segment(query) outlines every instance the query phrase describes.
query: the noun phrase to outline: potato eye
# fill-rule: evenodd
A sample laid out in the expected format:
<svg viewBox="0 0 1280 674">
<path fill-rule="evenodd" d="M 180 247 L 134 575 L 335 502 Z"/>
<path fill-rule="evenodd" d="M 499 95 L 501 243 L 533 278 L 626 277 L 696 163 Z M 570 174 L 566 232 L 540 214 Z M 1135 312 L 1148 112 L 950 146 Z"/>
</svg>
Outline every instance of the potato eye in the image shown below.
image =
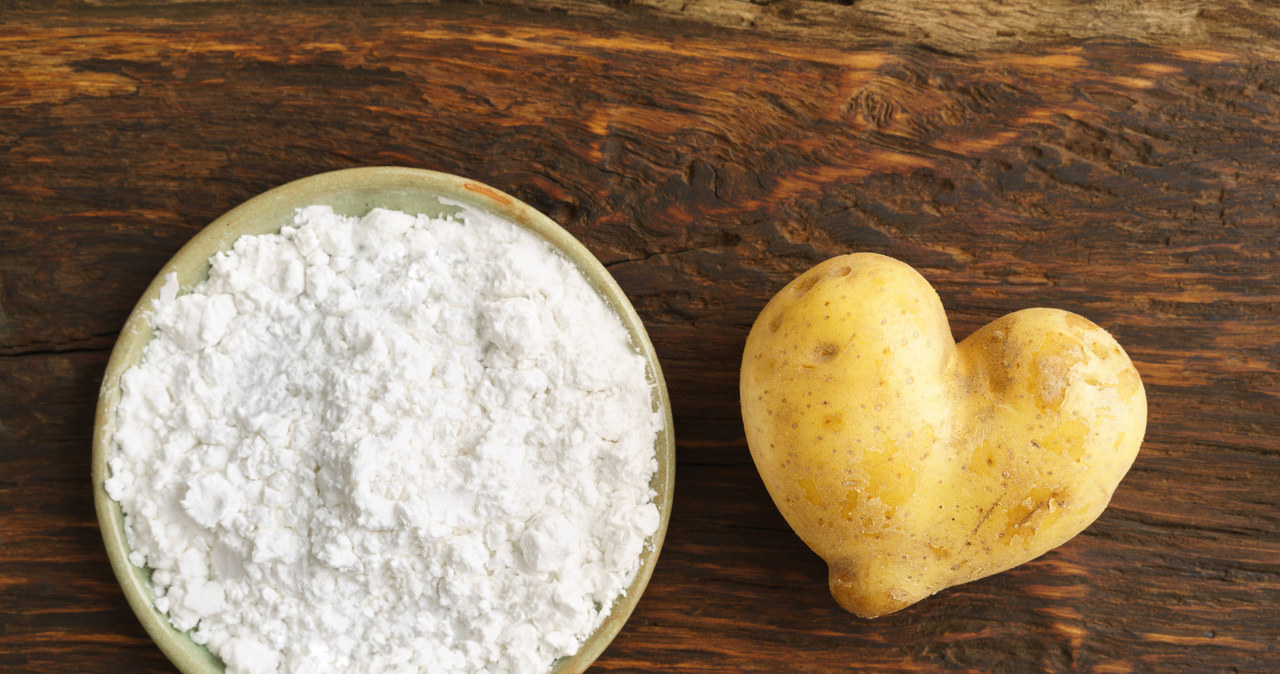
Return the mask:
<svg viewBox="0 0 1280 674">
<path fill-rule="evenodd" d="M 798 282 L 795 288 L 796 295 L 803 295 L 813 288 L 820 279 L 817 274 L 809 274 Z"/>
<path fill-rule="evenodd" d="M 822 362 L 828 362 L 834 359 L 839 354 L 839 346 L 832 343 L 823 343 L 816 346 L 813 353 L 815 361 Z"/>
</svg>

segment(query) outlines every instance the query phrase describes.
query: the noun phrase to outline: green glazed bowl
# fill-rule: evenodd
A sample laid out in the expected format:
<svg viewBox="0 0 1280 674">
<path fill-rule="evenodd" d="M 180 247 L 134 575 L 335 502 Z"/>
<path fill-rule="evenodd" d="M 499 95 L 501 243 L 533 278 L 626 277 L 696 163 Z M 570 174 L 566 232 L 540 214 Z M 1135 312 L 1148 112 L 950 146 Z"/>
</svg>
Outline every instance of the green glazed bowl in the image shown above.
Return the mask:
<svg viewBox="0 0 1280 674">
<path fill-rule="evenodd" d="M 615 637 L 638 603 L 656 564 L 670 518 L 674 481 L 674 440 L 670 403 L 656 353 L 635 310 L 605 268 L 580 242 L 546 216 L 503 192 L 464 178 L 426 170 L 395 167 L 372 167 L 342 170 L 307 177 L 267 191 L 234 208 L 203 229 L 168 262 L 146 290 L 123 327 L 105 371 L 97 408 L 93 443 L 92 476 L 96 511 L 111 565 L 129 603 L 147 632 L 178 669 L 186 674 L 208 674 L 225 671 L 221 661 L 170 624 L 166 616 L 155 609 L 150 571 L 131 565 L 120 506 L 106 495 L 103 484 L 109 473 L 107 463 L 112 454 L 121 375 L 140 360 L 143 348 L 152 336 L 151 309 L 168 273 L 176 273 L 182 294 L 208 277 L 209 259 L 217 252 L 228 250 L 240 236 L 277 232 L 290 221 L 296 209 L 317 204 L 331 206 L 339 215 L 360 216 L 377 206 L 415 214 L 438 215 L 454 210 L 438 202 L 443 197 L 509 220 L 540 236 L 576 266 L 621 320 L 632 341 L 648 361 L 648 374 L 653 385 L 653 406 L 665 415 L 665 425 L 656 442 L 658 469 L 652 481 L 661 523 L 643 550 L 636 578 L 611 609 L 607 617 L 576 654 L 556 661 L 553 674 L 579 673 L 591 665 Z"/>
</svg>

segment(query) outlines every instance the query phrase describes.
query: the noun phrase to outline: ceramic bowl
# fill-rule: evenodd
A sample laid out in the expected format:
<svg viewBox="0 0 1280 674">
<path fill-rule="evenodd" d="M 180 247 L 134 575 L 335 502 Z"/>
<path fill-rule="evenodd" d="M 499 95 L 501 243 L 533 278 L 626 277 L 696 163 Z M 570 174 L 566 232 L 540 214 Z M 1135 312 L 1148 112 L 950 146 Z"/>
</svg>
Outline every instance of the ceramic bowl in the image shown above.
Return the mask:
<svg viewBox="0 0 1280 674">
<path fill-rule="evenodd" d="M 163 652 L 185 674 L 205 674 L 224 671 L 221 661 L 175 628 L 153 606 L 153 590 L 148 570 L 130 565 L 120 506 L 108 497 L 102 484 L 108 475 L 107 462 L 112 453 L 121 374 L 140 360 L 143 348 L 152 335 L 149 307 L 158 296 L 167 273 L 176 273 L 182 293 L 207 278 L 211 255 L 229 249 L 240 236 L 278 232 L 298 208 L 315 204 L 329 205 L 341 215 L 359 216 L 376 207 L 432 215 L 443 212 L 440 197 L 460 202 L 514 222 L 541 237 L 575 265 L 619 317 L 647 361 L 654 392 L 653 405 L 665 414 L 666 423 L 656 442 L 658 469 L 652 481 L 661 518 L 659 527 L 643 551 L 637 575 L 625 594 L 617 600 L 604 621 L 575 655 L 557 660 L 552 671 L 557 674 L 583 671 L 603 652 L 632 613 L 654 569 L 670 517 L 674 477 L 674 441 L 669 399 L 656 354 L 638 315 L 606 269 L 579 241 L 543 214 L 503 192 L 469 179 L 431 171 L 396 167 L 371 167 L 336 171 L 300 179 L 264 193 L 231 210 L 198 233 L 165 266 L 149 286 L 122 329 L 105 372 L 96 415 L 92 463 L 92 479 L 98 519 L 112 567 L 136 616 Z"/>
</svg>

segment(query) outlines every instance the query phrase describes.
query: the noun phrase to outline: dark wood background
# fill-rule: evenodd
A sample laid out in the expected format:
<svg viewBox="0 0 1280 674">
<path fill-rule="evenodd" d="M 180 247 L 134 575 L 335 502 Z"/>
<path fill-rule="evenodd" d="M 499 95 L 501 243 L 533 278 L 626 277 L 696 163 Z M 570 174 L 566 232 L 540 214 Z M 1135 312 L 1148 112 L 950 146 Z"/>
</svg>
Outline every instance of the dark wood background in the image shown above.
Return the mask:
<svg viewBox="0 0 1280 674">
<path fill-rule="evenodd" d="M 662 559 L 637 612 L 597 665 L 598 671 L 1280 671 L 1280 11 L 1239 1 L 936 1 L 532 0 L 504 3 L 280 3 L 15 1 L 0 8 L 0 670 L 42 672 L 169 671 L 170 666 L 133 618 L 109 570 L 92 507 L 89 472 L 91 430 L 100 379 L 117 331 L 145 285 L 186 239 L 223 212 L 265 189 L 314 173 L 353 166 L 404 165 L 458 173 L 496 186 L 539 208 L 580 238 L 610 269 L 640 312 L 662 359 L 675 408 L 679 460 L 675 510 Z M 958 338 L 1005 312 L 1039 304 L 1077 311 L 1112 331 L 1141 370 L 1150 400 L 1149 432 L 1139 458 L 1102 519 L 1067 545 L 1013 571 L 951 590 L 876 622 L 843 613 L 827 595 L 825 567 L 789 530 L 766 495 L 743 442 L 736 377 L 745 334 L 764 302 L 790 278 L 828 256 L 859 250 L 891 254 L 917 267 L 941 292 Z"/>
</svg>

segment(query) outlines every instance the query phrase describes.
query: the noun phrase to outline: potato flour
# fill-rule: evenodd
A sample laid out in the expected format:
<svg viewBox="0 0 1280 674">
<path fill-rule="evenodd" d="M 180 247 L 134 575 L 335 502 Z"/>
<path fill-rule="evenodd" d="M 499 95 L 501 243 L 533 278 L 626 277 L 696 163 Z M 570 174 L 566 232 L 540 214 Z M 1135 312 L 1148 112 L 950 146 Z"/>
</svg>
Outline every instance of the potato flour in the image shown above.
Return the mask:
<svg viewBox="0 0 1280 674">
<path fill-rule="evenodd" d="M 154 308 L 155 333 L 139 365 L 124 374 L 107 493 L 123 507 L 132 564 L 151 567 L 158 609 L 237 672 L 546 672 L 557 658 L 575 652 L 633 580 L 645 541 L 660 525 L 650 481 L 657 468 L 655 442 L 664 417 L 654 411 L 646 366 L 620 322 L 579 272 L 541 239 L 514 224 L 451 202 L 459 214 L 441 219 L 379 209 L 354 219 L 318 205 L 300 210 L 280 234 L 244 237 L 212 259 L 209 279 L 181 297 L 172 274 Z"/>
</svg>

